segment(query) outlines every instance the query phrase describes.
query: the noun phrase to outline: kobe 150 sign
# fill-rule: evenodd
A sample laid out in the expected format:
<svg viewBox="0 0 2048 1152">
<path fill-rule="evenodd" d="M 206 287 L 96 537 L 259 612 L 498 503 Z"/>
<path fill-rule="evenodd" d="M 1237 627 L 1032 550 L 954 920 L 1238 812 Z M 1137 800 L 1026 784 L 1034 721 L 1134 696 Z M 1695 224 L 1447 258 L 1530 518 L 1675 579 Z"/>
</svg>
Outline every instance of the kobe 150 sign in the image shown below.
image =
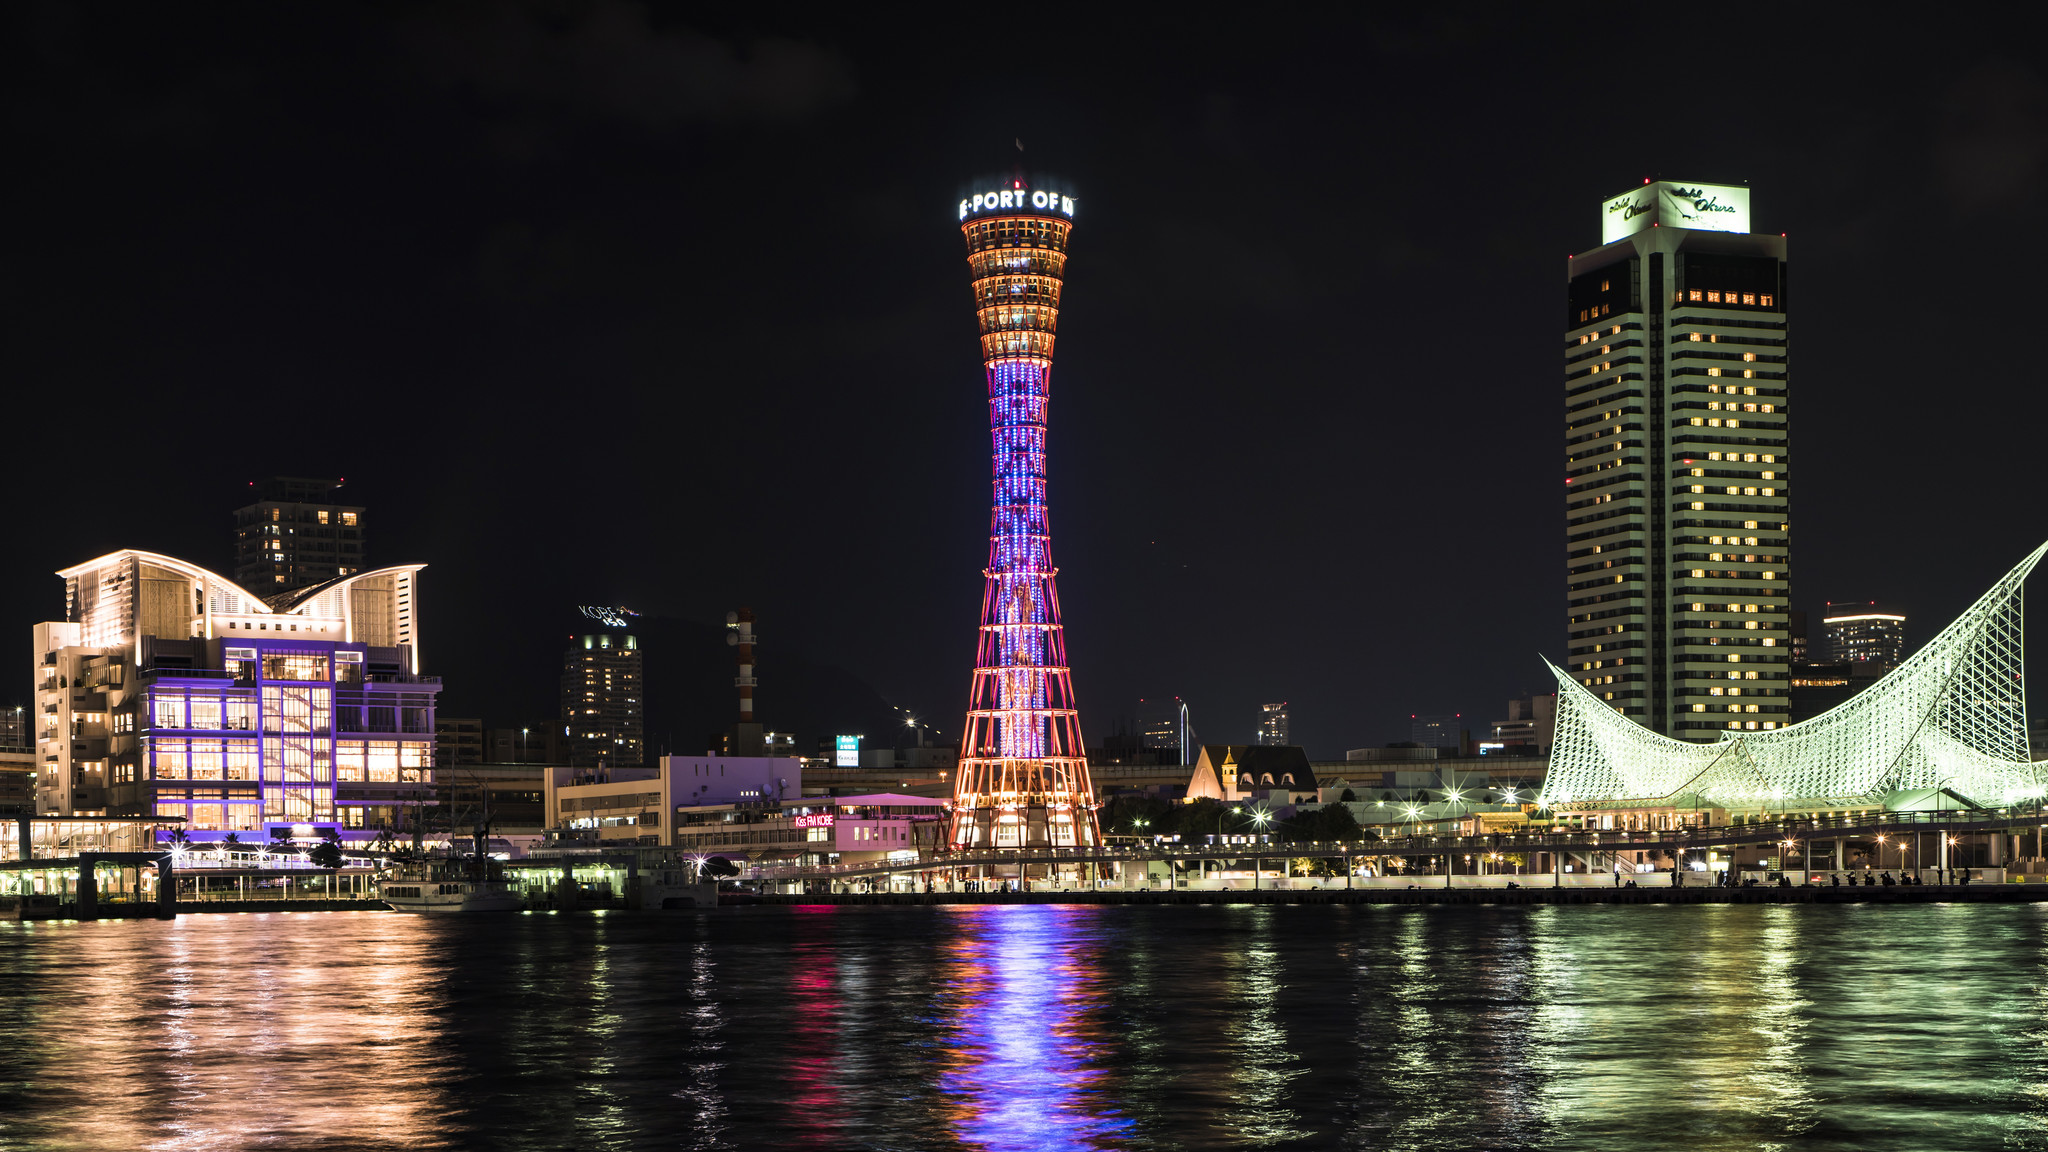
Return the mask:
<svg viewBox="0 0 2048 1152">
<path fill-rule="evenodd" d="M 1070 218 L 1074 215 L 1075 198 L 1046 190 L 1006 189 L 978 194 L 959 200 L 959 218 L 963 220 L 972 215 L 1033 210 L 1051 214 L 1059 214 Z"/>
</svg>

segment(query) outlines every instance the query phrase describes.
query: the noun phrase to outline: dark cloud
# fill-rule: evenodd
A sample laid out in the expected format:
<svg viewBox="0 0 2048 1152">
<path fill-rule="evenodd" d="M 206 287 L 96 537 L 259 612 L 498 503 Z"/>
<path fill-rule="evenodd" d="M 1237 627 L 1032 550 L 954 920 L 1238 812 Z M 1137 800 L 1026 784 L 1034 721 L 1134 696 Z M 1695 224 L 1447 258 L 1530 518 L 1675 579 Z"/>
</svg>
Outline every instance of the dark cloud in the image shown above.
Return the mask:
<svg viewBox="0 0 2048 1152">
<path fill-rule="evenodd" d="M 661 25 L 645 5 L 621 0 L 597 0 L 568 8 L 488 3 L 443 3 L 426 8 L 401 26 L 400 40 L 427 73 L 443 84 L 463 88 L 486 100 L 534 111 L 567 111 L 602 115 L 653 126 L 699 121 L 792 120 L 804 118 L 849 99 L 854 91 L 852 67 L 840 53 L 808 43 L 773 36 L 739 42 L 716 38 L 686 27 Z"/>
</svg>

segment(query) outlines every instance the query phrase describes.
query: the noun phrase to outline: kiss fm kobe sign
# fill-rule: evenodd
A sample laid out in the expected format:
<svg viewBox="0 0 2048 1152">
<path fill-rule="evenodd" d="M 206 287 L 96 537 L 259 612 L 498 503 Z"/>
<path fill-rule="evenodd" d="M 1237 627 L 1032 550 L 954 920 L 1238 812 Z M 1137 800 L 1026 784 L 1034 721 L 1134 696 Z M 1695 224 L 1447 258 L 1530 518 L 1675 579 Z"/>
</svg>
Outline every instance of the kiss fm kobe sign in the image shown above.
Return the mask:
<svg viewBox="0 0 2048 1152">
<path fill-rule="evenodd" d="M 1677 182 L 1653 182 L 1609 199 L 1603 206 L 1603 244 L 1610 243 L 1652 226 L 1746 233 L 1750 230 L 1749 188 L 1737 186 L 1722 186 Z"/>
<path fill-rule="evenodd" d="M 959 201 L 959 219 L 964 220 L 971 216 L 995 213 L 1013 213 L 1027 211 L 1073 217 L 1075 202 L 1073 197 L 1042 189 L 1004 189 L 974 195 Z"/>
</svg>

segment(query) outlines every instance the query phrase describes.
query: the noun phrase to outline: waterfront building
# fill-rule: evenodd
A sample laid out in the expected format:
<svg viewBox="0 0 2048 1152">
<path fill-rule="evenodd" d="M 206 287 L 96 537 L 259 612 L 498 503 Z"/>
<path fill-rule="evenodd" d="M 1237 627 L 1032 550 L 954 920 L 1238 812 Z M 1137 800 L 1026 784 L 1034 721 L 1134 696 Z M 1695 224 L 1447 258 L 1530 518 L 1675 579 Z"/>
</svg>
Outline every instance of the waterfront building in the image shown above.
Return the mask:
<svg viewBox="0 0 2048 1152">
<path fill-rule="evenodd" d="M 1281 747 L 1261 745 L 1204 745 L 1200 750 L 1188 779 L 1186 799 L 1211 799 L 1233 804 L 1260 799 L 1276 806 L 1315 801 L 1318 786 L 1316 774 L 1303 748 L 1293 746 Z"/>
<path fill-rule="evenodd" d="M 255 501 L 235 511 L 236 533 L 233 575 L 236 583 L 265 597 L 292 591 L 361 572 L 364 562 L 365 508 L 338 500 L 342 481 L 288 477 L 276 477 L 252 484 Z"/>
<path fill-rule="evenodd" d="M 37 813 L 48 816 L 121 816 L 181 820 L 195 842 L 308 826 L 360 842 L 385 827 L 405 828 L 416 806 L 431 801 L 435 708 L 441 680 L 422 674 L 415 610 L 419 564 L 365 571 L 265 599 L 207 569 L 161 554 L 126 549 L 65 569 L 67 619 L 35 625 Z"/>
<path fill-rule="evenodd" d="M 1904 660 L 1906 651 L 1905 614 L 1882 609 L 1874 602 L 1828 602 L 1823 622 L 1829 663 L 1862 665 L 1880 672 L 1890 672 Z"/>
<path fill-rule="evenodd" d="M 626 613 L 619 609 L 584 609 L 585 614 L 604 626 L 595 631 L 571 637 L 564 659 L 561 687 L 561 757 L 574 766 L 641 768 L 645 763 L 643 658 L 638 638 L 627 629 Z"/>
<path fill-rule="evenodd" d="M 1611 198 L 1603 206 L 1603 244 L 1568 261 L 1563 342 L 1568 668 L 1585 692 L 1654 732 L 1692 741 L 1714 741 L 1724 730 L 1768 731 L 1789 722 L 1789 500 L 1786 239 L 1750 233 L 1748 188 L 1656 181 Z"/>
<path fill-rule="evenodd" d="M 436 716 L 436 767 L 482 764 L 485 760 L 485 737 L 482 719 Z"/>
<path fill-rule="evenodd" d="M 587 765 L 549 766 L 545 772 L 545 807 L 551 827 L 593 833 L 599 836 L 672 846 L 672 813 L 680 808 L 732 805 L 768 810 L 803 797 L 802 759 L 788 757 L 663 756 L 654 768 L 600 767 Z"/>
<path fill-rule="evenodd" d="M 1811 811 L 1892 809 L 1938 789 L 1979 807 L 2007 806 L 2041 795 L 2041 782 L 2030 756 L 2022 674 L 2021 593 L 2025 579 L 2048 551 L 2046 544 L 2032 552 L 1934 640 L 1846 702 L 1814 718 L 1773 730 L 1726 729 L 1713 744 L 1670 739 L 1618 711 L 1581 681 L 1578 669 L 1551 667 L 1560 684 L 1557 729 L 1546 800 L 1555 807 L 1660 805 L 1720 809 L 1757 815 L 1790 807 Z"/>
<path fill-rule="evenodd" d="M 955 846 L 1033 847 L 1099 844 L 1088 763 L 1064 643 L 1050 544 L 1046 460 L 1050 371 L 1074 204 L 1072 196 L 1048 187 L 1031 187 L 1020 175 L 960 199 L 958 215 L 967 246 L 989 397 L 993 462 L 993 505 L 981 622 L 948 841 Z"/>
</svg>

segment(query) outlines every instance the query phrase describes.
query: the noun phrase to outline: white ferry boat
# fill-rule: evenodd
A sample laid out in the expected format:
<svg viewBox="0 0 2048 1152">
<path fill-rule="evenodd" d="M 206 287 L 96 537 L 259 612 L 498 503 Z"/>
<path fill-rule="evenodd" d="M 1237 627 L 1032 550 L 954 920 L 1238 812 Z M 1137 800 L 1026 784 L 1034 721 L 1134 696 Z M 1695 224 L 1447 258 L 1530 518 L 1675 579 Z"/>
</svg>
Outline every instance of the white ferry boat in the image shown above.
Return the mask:
<svg viewBox="0 0 2048 1152">
<path fill-rule="evenodd" d="M 401 877 L 380 881 L 379 897 L 395 911 L 437 914 L 507 912 L 523 910 L 525 904 L 523 898 L 503 881 Z"/>
</svg>

